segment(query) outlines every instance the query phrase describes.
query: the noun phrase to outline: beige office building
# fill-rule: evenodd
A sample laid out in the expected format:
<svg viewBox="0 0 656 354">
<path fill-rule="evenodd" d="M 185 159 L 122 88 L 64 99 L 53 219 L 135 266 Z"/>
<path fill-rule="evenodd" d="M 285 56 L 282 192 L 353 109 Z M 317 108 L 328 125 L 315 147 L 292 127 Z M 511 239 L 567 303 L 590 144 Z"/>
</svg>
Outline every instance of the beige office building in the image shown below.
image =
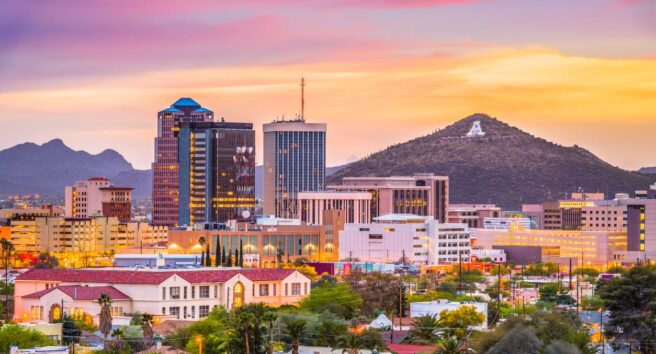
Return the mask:
<svg viewBox="0 0 656 354">
<path fill-rule="evenodd" d="M 68 218 L 62 217 L 37 217 L 30 220 L 12 220 L 10 227 L 10 236 L 15 249 L 19 252 L 37 253 L 46 250 L 57 253 L 64 252 L 84 253 L 91 252 L 103 252 L 109 250 L 117 251 L 126 247 L 151 245 L 160 242 L 167 241 L 168 228 L 161 226 L 152 226 L 146 223 L 136 222 L 122 223 L 115 217 Z"/>
<path fill-rule="evenodd" d="M 545 247 L 558 250 L 557 254 L 549 254 L 548 256 L 562 259 L 573 258 L 578 266 L 592 266 L 602 268 L 608 266 L 613 262 L 612 255 L 617 252 L 626 251 L 627 247 L 627 232 L 607 231 L 554 230 L 499 230 L 475 229 L 476 245 L 490 250 L 493 246 L 530 246 Z"/>
</svg>

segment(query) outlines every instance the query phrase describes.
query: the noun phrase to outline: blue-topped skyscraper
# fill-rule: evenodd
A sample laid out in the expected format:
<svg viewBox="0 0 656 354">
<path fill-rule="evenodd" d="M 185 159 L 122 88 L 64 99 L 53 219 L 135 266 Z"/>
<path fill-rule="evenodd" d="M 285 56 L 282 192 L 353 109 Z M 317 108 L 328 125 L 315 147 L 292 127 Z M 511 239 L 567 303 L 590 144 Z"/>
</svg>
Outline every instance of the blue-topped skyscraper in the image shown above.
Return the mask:
<svg viewBox="0 0 656 354">
<path fill-rule="evenodd" d="M 298 119 L 289 121 L 279 120 L 263 125 L 264 144 L 263 149 L 264 179 L 264 214 L 285 218 L 298 218 L 297 201 L 297 192 L 310 191 L 320 191 L 325 189 L 326 141 L 326 123 L 307 123 L 302 115 Z"/>
<path fill-rule="evenodd" d="M 179 201 L 178 162 L 178 141 L 176 134 L 183 122 L 213 122 L 214 115 L 212 111 L 203 107 L 191 98 L 180 98 L 168 108 L 159 112 L 157 116 L 157 136 L 155 140 L 155 151 L 154 162 L 152 166 L 153 179 L 152 200 L 152 223 L 156 225 L 176 226 L 178 222 Z"/>
</svg>

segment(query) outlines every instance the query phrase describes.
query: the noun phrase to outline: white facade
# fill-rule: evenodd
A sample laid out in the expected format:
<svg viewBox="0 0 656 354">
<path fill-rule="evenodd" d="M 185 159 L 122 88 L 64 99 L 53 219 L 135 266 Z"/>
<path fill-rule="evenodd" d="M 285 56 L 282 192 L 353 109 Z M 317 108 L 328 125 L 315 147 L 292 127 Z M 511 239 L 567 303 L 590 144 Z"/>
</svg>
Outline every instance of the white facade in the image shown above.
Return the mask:
<svg viewBox="0 0 656 354">
<path fill-rule="evenodd" d="M 299 192 L 297 197 L 298 203 L 298 208 L 300 219 L 310 225 L 323 225 L 323 214 L 324 210 L 343 210 L 346 223 L 367 223 L 371 222 L 371 204 L 372 196 L 370 192 L 352 191 L 320 191 L 316 192 Z"/>
<path fill-rule="evenodd" d="M 505 263 L 507 259 L 507 256 L 504 250 L 500 249 L 487 249 L 477 248 L 471 250 L 471 257 L 479 260 L 483 259 L 488 258 L 493 262 L 500 263 Z"/>
<path fill-rule="evenodd" d="M 100 310 L 97 300 L 78 300 L 56 288 L 69 285 L 96 286 L 110 286 L 126 295 L 130 299 L 113 301 L 117 307 L 121 306 L 121 314 L 117 313 L 117 320 L 136 312 L 149 313 L 161 318 L 188 320 L 204 319 L 214 306 L 223 306 L 229 310 L 250 303 L 264 303 L 271 306 L 278 306 L 286 304 L 296 305 L 310 293 L 311 280 L 296 270 L 282 269 L 237 269 L 201 269 L 168 271 L 164 270 L 88 269 L 63 269 L 31 270 L 18 277 L 15 282 L 14 320 L 26 322 L 48 322 L 48 310 L 64 303 L 63 312 L 69 314 L 78 309 L 85 314 L 90 314 L 97 323 Z M 34 293 L 50 289 L 54 290 L 35 297 Z"/>
<path fill-rule="evenodd" d="M 463 306 L 472 306 L 476 308 L 476 311 L 482 313 L 485 317 L 482 324 L 472 328 L 479 330 L 483 330 L 487 329 L 487 303 L 483 302 L 451 302 L 448 300 L 434 300 L 436 301 L 424 302 L 416 302 L 410 303 L 410 316 L 414 318 L 426 315 L 431 315 L 439 317 L 440 313 L 445 310 L 451 311 L 456 310 Z"/>
<path fill-rule="evenodd" d="M 500 217 L 496 218 L 492 217 L 484 217 L 484 229 L 506 230 L 511 228 L 520 229 L 530 229 L 531 223 L 530 218 L 505 218 Z"/>
<path fill-rule="evenodd" d="M 471 234 L 465 224 L 441 224 L 431 218 L 404 214 L 393 214 L 377 218 L 375 223 L 363 224 L 345 224 L 345 228 L 340 232 L 339 259 L 356 258 L 368 262 L 397 262 L 405 256 L 405 262 L 422 265 L 457 262 L 461 256 L 462 261 L 468 261 L 471 248 L 470 238 Z"/>
</svg>

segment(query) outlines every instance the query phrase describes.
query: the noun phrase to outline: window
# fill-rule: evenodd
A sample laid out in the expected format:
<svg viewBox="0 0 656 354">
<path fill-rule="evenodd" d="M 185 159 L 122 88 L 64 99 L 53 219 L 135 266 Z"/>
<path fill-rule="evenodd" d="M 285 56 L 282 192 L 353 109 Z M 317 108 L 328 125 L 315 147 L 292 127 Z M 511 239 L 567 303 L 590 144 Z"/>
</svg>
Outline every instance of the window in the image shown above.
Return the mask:
<svg viewBox="0 0 656 354">
<path fill-rule="evenodd" d="M 384 231 L 387 232 L 394 232 L 395 230 L 395 228 L 385 228 Z"/>
<path fill-rule="evenodd" d="M 199 289 L 199 298 L 209 298 L 210 290 L 209 291 L 209 286 L 200 286 Z M 215 290 L 215 295 L 216 293 L 216 288 Z"/>
<path fill-rule="evenodd" d="M 164 307 L 162 307 L 162 312 L 161 313 L 162 315 L 166 315 L 166 308 Z"/>
<path fill-rule="evenodd" d="M 269 285 L 267 284 L 260 284 L 259 287 L 259 296 L 269 296 Z"/>
<path fill-rule="evenodd" d="M 204 318 L 208 317 L 209 311 L 209 305 L 201 305 L 203 306 L 199 306 L 199 318 Z"/>
<path fill-rule="evenodd" d="M 111 313 L 112 317 L 124 316 L 123 315 L 123 308 L 120 306 L 113 307 L 115 306 L 111 307 Z"/>
<path fill-rule="evenodd" d="M 170 298 L 173 299 L 180 299 L 180 287 L 171 287 L 170 290 Z"/>
<path fill-rule="evenodd" d="M 381 234 L 369 234 L 369 239 L 382 239 L 383 237 L 383 235 Z"/>
<path fill-rule="evenodd" d="M 178 319 L 180 319 L 180 308 L 178 307 L 170 307 L 169 310 L 170 316 L 174 316 Z"/>
<path fill-rule="evenodd" d="M 307 295 L 308 291 L 308 283 L 304 283 L 304 294 Z"/>
<path fill-rule="evenodd" d="M 276 296 L 277 294 L 277 284 L 273 284 L 273 296 Z"/>
<path fill-rule="evenodd" d="M 194 299 L 195 299 L 195 288 L 197 287 L 193 286 L 191 288 L 191 298 Z"/>
<path fill-rule="evenodd" d="M 35 320 L 43 320 L 43 306 L 31 306 L 31 318 Z"/>
<path fill-rule="evenodd" d="M 188 294 L 188 290 L 186 286 L 182 289 L 184 290 L 183 293 L 183 298 L 186 299 L 187 299 Z"/>
<path fill-rule="evenodd" d="M 301 289 L 300 283 L 292 283 L 292 287 L 291 294 L 293 296 L 301 295 L 301 292 L 300 287 Z"/>
<path fill-rule="evenodd" d="M 186 319 L 188 317 L 187 306 L 184 306 L 183 309 L 183 319 Z"/>
<path fill-rule="evenodd" d="M 217 298 L 218 298 L 218 289 L 217 291 L 218 286 L 216 284 L 214 287 L 214 297 Z"/>
<path fill-rule="evenodd" d="M 166 300 L 166 287 L 163 287 L 162 290 L 162 300 Z"/>
<path fill-rule="evenodd" d="M 289 295 L 288 294 L 288 284 L 285 284 L 285 296 Z"/>
<path fill-rule="evenodd" d="M 191 309 L 191 318 L 195 318 L 195 306 L 192 306 Z"/>
</svg>

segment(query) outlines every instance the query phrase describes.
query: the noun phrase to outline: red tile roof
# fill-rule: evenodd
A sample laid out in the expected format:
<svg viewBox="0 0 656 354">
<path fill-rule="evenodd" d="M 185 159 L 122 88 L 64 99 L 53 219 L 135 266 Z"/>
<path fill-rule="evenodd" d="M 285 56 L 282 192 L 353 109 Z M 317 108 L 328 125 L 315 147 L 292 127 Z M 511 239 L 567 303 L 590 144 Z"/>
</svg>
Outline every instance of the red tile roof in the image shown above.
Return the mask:
<svg viewBox="0 0 656 354">
<path fill-rule="evenodd" d="M 421 345 L 399 344 L 389 344 L 388 347 L 389 350 L 398 354 L 407 354 L 432 353 L 438 348 L 430 345 Z"/>
<path fill-rule="evenodd" d="M 62 286 L 54 287 L 23 296 L 23 298 L 39 298 L 55 290 L 60 290 L 72 298 L 80 300 L 98 300 L 102 294 L 106 294 L 113 300 L 128 300 L 132 298 L 111 286 L 96 286 L 68 285 L 66 286 Z"/>
<path fill-rule="evenodd" d="M 97 283 L 120 284 L 149 284 L 154 285 L 159 284 L 174 275 L 179 276 L 191 283 L 219 283 L 224 282 L 239 274 L 253 281 L 266 281 L 281 280 L 292 274 L 296 270 L 290 269 L 214 269 L 192 270 L 159 271 L 147 270 L 120 270 L 98 269 L 32 269 L 18 276 L 15 281 L 27 281 L 31 280 L 67 282 L 72 283 Z"/>
</svg>

